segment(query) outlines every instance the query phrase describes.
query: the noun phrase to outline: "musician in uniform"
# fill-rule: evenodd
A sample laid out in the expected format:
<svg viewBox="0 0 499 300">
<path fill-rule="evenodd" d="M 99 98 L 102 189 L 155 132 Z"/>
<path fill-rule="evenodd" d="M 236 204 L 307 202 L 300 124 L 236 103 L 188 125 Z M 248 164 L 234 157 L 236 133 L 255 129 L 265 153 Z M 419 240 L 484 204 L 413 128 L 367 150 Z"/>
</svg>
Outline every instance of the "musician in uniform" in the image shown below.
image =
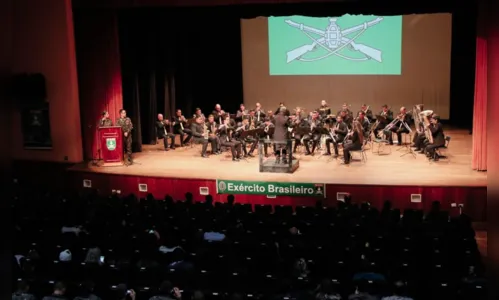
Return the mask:
<svg viewBox="0 0 499 300">
<path fill-rule="evenodd" d="M 282 155 L 282 161 L 285 165 L 287 162 L 286 153 L 287 155 L 287 145 L 282 143 L 287 141 L 288 137 L 288 133 L 289 117 L 287 114 L 287 110 L 284 106 L 279 108 L 279 112 L 275 117 L 275 121 L 274 140 L 276 143 L 274 149 L 274 153 L 276 157 L 276 163 L 280 163 L 281 159 L 281 153 Z"/>
<path fill-rule="evenodd" d="M 274 118 L 275 114 L 272 110 L 268 110 L 266 116 L 267 117 L 263 119 L 265 120 L 266 118 L 270 118 L 269 119 L 273 124 L 274 122 Z"/>
<path fill-rule="evenodd" d="M 156 128 L 157 138 L 159 139 L 163 139 L 163 142 L 165 151 L 169 151 L 168 143 L 168 139 L 171 139 L 170 148 L 175 151 L 175 136 L 173 133 L 169 132 L 170 130 L 170 126 L 171 124 L 168 119 L 164 119 L 163 115 L 162 114 L 158 114 L 156 124 Z"/>
<path fill-rule="evenodd" d="M 221 105 L 220 104 L 216 104 L 215 106 L 215 110 L 212 113 L 212 114 L 214 117 L 216 123 L 218 124 L 222 124 L 223 122 L 225 112 L 221 109 Z"/>
<path fill-rule="evenodd" d="M 402 145 L 402 133 L 406 133 L 406 134 L 410 132 L 408 129 L 409 123 L 410 122 L 412 118 L 410 114 L 408 114 L 405 107 L 401 107 L 399 115 L 397 116 L 398 122 L 393 125 L 395 126 L 393 126 L 386 131 L 385 135 L 385 139 L 388 140 L 390 145 L 393 145 L 393 134 L 391 133 L 396 133 L 397 137 L 397 141 L 399 146 Z"/>
<path fill-rule="evenodd" d="M 263 129 L 263 136 L 261 136 L 261 138 L 268 139 L 272 138 L 274 136 L 267 133 L 273 128 L 275 128 L 275 126 L 271 120 L 270 117 L 267 116 L 264 120 L 265 121 L 260 124 L 260 128 Z M 264 153 L 265 157 L 268 157 L 268 148 L 269 144 L 268 143 L 264 143 Z"/>
<path fill-rule="evenodd" d="M 327 155 L 331 155 L 330 145 L 332 142 L 334 149 L 335 155 L 333 156 L 338 157 L 339 154 L 338 145 L 343 142 L 348 132 L 348 127 L 343 120 L 340 114 L 336 119 L 336 123 L 332 129 L 331 128 L 332 137 L 327 138 L 326 141 Z"/>
<path fill-rule="evenodd" d="M 205 121 L 205 119 L 206 119 L 204 114 L 203 114 L 201 109 L 200 108 L 196 108 L 195 110 L 195 114 L 193 116 L 194 119 L 198 117 L 202 117 L 203 121 Z"/>
<path fill-rule="evenodd" d="M 216 154 L 217 155 L 221 153 L 220 145 L 221 146 L 220 140 L 218 136 L 218 131 L 219 125 L 215 122 L 215 118 L 212 114 L 208 116 L 208 120 L 206 123 L 207 128 L 209 137 L 208 139 L 211 144 L 217 146 L 214 148 L 212 148 L 212 154 Z M 225 116 L 224 119 L 225 121 Z"/>
<path fill-rule="evenodd" d="M 361 111 L 358 112 L 358 116 L 356 120 L 361 124 L 364 135 L 364 138 L 367 138 L 369 134 L 370 130 L 370 125 L 369 121 L 365 112 L 361 110 Z"/>
<path fill-rule="evenodd" d="M 438 160 L 438 158 L 435 151 L 437 148 L 445 146 L 445 137 L 442 125 L 440 122 L 440 117 L 437 115 L 433 115 L 431 119 L 430 120 L 431 124 L 429 126 L 433 139 L 433 143 L 427 145 L 425 149 L 427 156 L 436 161 Z"/>
<path fill-rule="evenodd" d="M 352 124 L 353 121 L 353 117 L 349 114 L 349 112 L 345 110 L 343 110 L 337 115 L 340 116 L 342 119 L 343 123 L 347 125 L 350 128 Z"/>
<path fill-rule="evenodd" d="M 223 124 L 219 126 L 219 134 L 220 142 L 221 146 L 228 147 L 231 149 L 232 159 L 234 161 L 239 161 L 241 154 L 242 143 L 231 137 L 234 129 L 230 124 L 230 117 L 226 117 Z"/>
<path fill-rule="evenodd" d="M 393 112 L 389 109 L 388 105 L 382 105 L 382 110 L 379 114 L 380 117 L 382 117 L 381 120 L 373 130 L 375 137 L 378 137 L 378 133 L 384 129 L 387 125 L 393 121 Z"/>
<path fill-rule="evenodd" d="M 246 118 L 239 124 L 238 123 L 238 127 L 235 131 L 235 135 L 234 136 L 238 142 L 239 141 L 242 145 L 242 149 L 245 157 L 249 156 L 247 149 L 247 144 L 250 143 L 255 143 L 257 139 L 252 139 L 248 137 L 244 137 L 244 138 L 241 136 L 243 132 L 249 130 L 249 120 L 250 119 Z"/>
<path fill-rule="evenodd" d="M 295 112 L 295 113 L 291 118 L 291 125 L 293 128 L 293 137 L 295 141 L 293 149 L 293 153 L 296 153 L 296 150 L 299 144 L 301 144 L 302 134 L 298 132 L 297 131 L 298 128 L 308 128 L 308 123 L 307 119 L 304 115 L 302 110 L 300 107 L 296 107 Z"/>
<path fill-rule="evenodd" d="M 349 106 L 347 103 L 345 103 L 341 106 L 343 107 L 338 111 L 337 116 L 342 114 L 342 112 L 346 112 L 344 113 L 346 114 L 342 115 L 343 119 L 343 122 L 347 123 L 346 122 L 346 121 L 348 118 L 353 119 L 353 113 L 350 111 Z"/>
<path fill-rule="evenodd" d="M 319 118 L 319 115 L 317 111 L 314 111 L 308 121 L 308 125 L 311 131 L 302 138 L 304 142 L 306 150 L 306 154 L 304 155 L 311 155 L 314 153 L 315 149 L 320 141 L 321 135 L 317 130 L 318 129 L 322 127 L 322 124 Z M 309 142 L 312 141 L 312 149 L 310 152 L 310 149 Z"/>
<path fill-rule="evenodd" d="M 321 102 L 321 106 L 316 110 L 318 111 L 321 118 L 327 118 L 327 116 L 331 114 L 331 109 L 328 105 L 326 101 L 327 100 L 322 100 Z"/>
<path fill-rule="evenodd" d="M 240 108 L 239 109 L 236 113 L 236 117 L 237 121 L 242 121 L 243 119 L 248 117 L 249 113 L 250 112 L 246 109 L 244 104 L 240 104 Z"/>
<path fill-rule="evenodd" d="M 187 124 L 187 121 L 183 115 L 181 110 L 177 108 L 175 116 L 172 119 L 173 124 L 174 134 L 179 134 L 180 138 L 181 147 L 183 147 L 187 144 L 188 144 L 192 137 L 191 130 L 188 128 L 186 128 Z M 185 139 L 184 135 L 186 135 Z"/>
<path fill-rule="evenodd" d="M 414 144 L 413 147 L 416 148 L 415 151 L 420 151 L 421 155 L 425 153 L 425 149 L 428 144 L 428 141 L 426 140 L 425 127 L 425 126 L 422 120 L 421 121 L 419 125 L 420 126 L 416 126 L 416 133 L 414 136 L 413 140 Z M 433 112 L 432 114 L 428 116 L 429 120 L 435 115 Z"/>
<path fill-rule="evenodd" d="M 119 112 L 120 116 L 117 120 L 116 122 L 116 126 L 120 126 L 122 128 L 123 138 L 124 148 L 126 156 L 125 160 L 127 164 L 128 163 L 133 163 L 132 154 L 132 137 L 131 132 L 133 128 L 133 125 L 130 118 L 126 116 L 126 110 L 120 108 Z"/>
<path fill-rule="evenodd" d="M 361 151 L 364 140 L 363 130 L 361 124 L 357 121 L 353 122 L 353 126 L 352 130 L 348 135 L 344 142 L 343 152 L 344 154 L 344 164 L 348 165 L 349 164 L 351 159 L 351 155 L 350 151 L 359 150 Z"/>
<path fill-rule="evenodd" d="M 113 126 L 112 120 L 110 118 L 109 112 L 107 111 L 103 111 L 101 114 L 102 117 L 99 123 L 99 126 L 102 127 L 108 127 Z"/>
<path fill-rule="evenodd" d="M 364 112 L 365 116 L 369 122 L 372 122 L 374 118 L 372 111 L 373 110 L 370 110 L 368 105 L 364 104 L 361 107 L 361 111 Z"/>
<path fill-rule="evenodd" d="M 201 143 L 202 145 L 202 149 L 201 156 L 204 158 L 208 158 L 208 155 L 206 153 L 209 140 L 207 129 L 205 133 L 205 124 L 202 118 L 201 117 L 197 117 L 190 127 L 190 131 L 192 135 L 193 139 L 195 143 Z M 211 142 L 212 152 L 216 151 L 216 149 L 217 145 L 215 143 L 213 139 Z"/>
<path fill-rule="evenodd" d="M 254 111 L 254 115 L 256 118 L 256 122 L 255 126 L 259 126 L 260 123 L 263 122 L 263 121 L 266 116 L 266 115 L 263 109 L 262 108 L 260 103 L 256 103 L 256 106 Z"/>
</svg>

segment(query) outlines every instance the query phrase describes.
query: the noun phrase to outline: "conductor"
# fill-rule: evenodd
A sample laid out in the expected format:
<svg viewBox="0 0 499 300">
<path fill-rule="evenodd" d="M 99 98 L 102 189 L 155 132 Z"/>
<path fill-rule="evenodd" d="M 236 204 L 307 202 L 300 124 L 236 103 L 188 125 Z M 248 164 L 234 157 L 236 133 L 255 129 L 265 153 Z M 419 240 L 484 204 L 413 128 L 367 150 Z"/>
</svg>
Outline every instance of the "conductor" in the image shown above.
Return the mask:
<svg viewBox="0 0 499 300">
<path fill-rule="evenodd" d="M 278 113 L 275 117 L 275 127 L 274 132 L 275 150 L 276 164 L 279 164 L 281 161 L 281 154 L 282 156 L 282 161 L 285 165 L 287 163 L 286 152 L 286 143 L 288 136 L 288 132 L 287 128 L 289 117 L 287 114 L 287 110 L 285 107 L 281 107 L 278 109 Z"/>
</svg>

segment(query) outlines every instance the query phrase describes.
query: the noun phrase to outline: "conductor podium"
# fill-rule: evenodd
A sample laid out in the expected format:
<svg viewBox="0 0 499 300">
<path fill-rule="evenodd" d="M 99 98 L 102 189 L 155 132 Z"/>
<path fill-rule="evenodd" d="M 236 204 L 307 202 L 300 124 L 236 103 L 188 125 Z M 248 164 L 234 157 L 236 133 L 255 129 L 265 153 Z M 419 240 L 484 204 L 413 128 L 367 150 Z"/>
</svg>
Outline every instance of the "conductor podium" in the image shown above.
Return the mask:
<svg viewBox="0 0 499 300">
<path fill-rule="evenodd" d="M 269 138 L 260 139 L 259 148 L 259 172 L 282 173 L 292 173 L 297 170 L 299 166 L 299 162 L 297 159 L 293 159 L 292 152 L 292 140 L 288 139 L 287 141 L 278 142 L 273 140 Z M 281 152 L 280 159 L 279 161 L 273 158 L 269 159 L 265 159 L 264 151 L 264 147 L 269 147 L 268 151 L 273 152 L 277 148 L 277 152 Z"/>
<path fill-rule="evenodd" d="M 98 127 L 98 134 L 101 157 L 105 165 L 111 165 L 122 164 L 123 160 L 123 148 L 122 131 L 121 127 L 117 126 L 112 126 L 108 127 Z"/>
</svg>

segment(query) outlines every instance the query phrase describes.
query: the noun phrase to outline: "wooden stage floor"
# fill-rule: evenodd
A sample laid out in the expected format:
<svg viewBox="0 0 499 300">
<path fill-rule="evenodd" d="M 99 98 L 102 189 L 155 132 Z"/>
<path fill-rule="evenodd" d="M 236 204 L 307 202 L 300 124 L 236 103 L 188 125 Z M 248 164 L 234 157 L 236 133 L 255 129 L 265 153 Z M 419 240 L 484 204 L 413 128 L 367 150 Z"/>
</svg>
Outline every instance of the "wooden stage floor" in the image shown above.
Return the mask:
<svg viewBox="0 0 499 300">
<path fill-rule="evenodd" d="M 203 179 L 223 179 L 257 181 L 300 182 L 335 184 L 419 186 L 449 186 L 482 187 L 487 185 L 487 174 L 483 172 L 476 172 L 471 169 L 471 161 L 472 137 L 466 130 L 449 130 L 445 133 L 452 137 L 447 154 L 450 160 L 442 160 L 438 162 L 428 162 L 424 155 L 418 153 L 416 159 L 410 154 L 400 157 L 406 151 L 398 146 L 386 146 L 385 151 L 390 154 L 378 155 L 367 149 L 367 162 L 363 163 L 357 160 L 346 166 L 327 156 L 305 156 L 300 151 L 295 155 L 300 161 L 300 165 L 297 171 L 292 174 L 260 173 L 257 157 L 233 163 L 228 154 L 216 155 L 205 158 L 200 157 L 200 146 L 178 148 L 174 151 L 165 152 L 162 148 L 162 143 L 157 145 L 143 145 L 143 152 L 134 154 L 134 165 L 128 166 L 100 167 L 89 164 L 81 164 L 74 166 L 71 170 L 78 171 L 139 176 L 174 178 Z"/>
</svg>

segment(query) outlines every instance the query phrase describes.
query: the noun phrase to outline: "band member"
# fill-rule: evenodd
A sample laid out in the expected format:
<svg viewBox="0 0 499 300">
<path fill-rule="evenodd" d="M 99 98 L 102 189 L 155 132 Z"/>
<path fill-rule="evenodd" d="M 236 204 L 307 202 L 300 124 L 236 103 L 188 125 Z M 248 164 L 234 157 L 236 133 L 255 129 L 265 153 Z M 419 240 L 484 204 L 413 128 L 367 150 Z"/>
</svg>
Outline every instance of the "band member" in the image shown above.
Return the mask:
<svg viewBox="0 0 499 300">
<path fill-rule="evenodd" d="M 102 117 L 99 123 L 99 126 L 102 127 L 106 127 L 113 126 L 112 120 L 110 118 L 109 112 L 107 111 L 103 111 L 101 114 Z"/>
<path fill-rule="evenodd" d="M 386 133 L 385 136 L 386 140 L 388 140 L 390 145 L 393 145 L 393 134 L 391 133 L 396 133 L 397 137 L 397 142 L 399 146 L 402 145 L 402 133 L 409 133 L 408 127 L 412 117 L 407 112 L 405 107 L 400 107 L 400 114 L 395 118 L 399 121 L 393 125 Z"/>
<path fill-rule="evenodd" d="M 338 145 L 343 142 L 348 132 L 348 127 L 343 120 L 342 116 L 337 116 L 336 121 L 337 121 L 333 128 L 331 129 L 332 137 L 327 138 L 326 141 L 327 155 L 331 155 L 330 144 L 332 143 L 333 145 L 335 154 L 334 157 L 338 157 L 339 154 Z"/>
<path fill-rule="evenodd" d="M 365 139 L 366 138 L 367 138 L 369 134 L 370 130 L 370 124 L 366 115 L 367 114 L 363 112 L 365 111 L 359 111 L 358 114 L 357 121 L 361 124 Z"/>
<path fill-rule="evenodd" d="M 362 149 L 362 147 L 364 140 L 363 130 L 361 125 L 358 121 L 354 121 L 353 128 L 351 132 L 349 133 L 344 142 L 343 152 L 344 154 L 344 164 L 348 165 L 349 164 L 351 159 L 351 155 L 350 151 L 353 151 Z"/>
<path fill-rule="evenodd" d="M 256 111 L 252 110 L 250 110 L 248 118 L 249 130 L 252 130 L 256 128 L 260 125 L 260 123 L 257 119 L 256 115 Z"/>
<path fill-rule="evenodd" d="M 349 108 L 349 105 L 347 103 L 343 103 L 342 108 L 338 111 L 337 116 L 342 114 L 341 113 L 341 112 L 345 111 L 345 115 L 343 116 L 348 116 L 346 117 L 353 119 L 353 114 Z M 343 120 L 346 124 L 346 121 L 344 117 Z"/>
<path fill-rule="evenodd" d="M 308 121 L 306 117 L 305 117 L 301 108 L 297 107 L 295 111 L 294 115 L 291 116 L 291 127 L 293 127 L 293 131 L 292 135 L 295 141 L 293 149 L 293 153 L 296 153 L 297 146 L 301 144 L 302 135 L 298 130 L 298 128 L 308 128 Z"/>
<path fill-rule="evenodd" d="M 208 144 L 209 142 L 209 134 L 207 129 L 207 127 L 205 131 L 205 126 L 206 126 L 202 118 L 200 117 L 199 117 L 194 120 L 196 121 L 191 124 L 190 129 L 191 133 L 193 137 L 194 142 L 203 144 L 202 145 L 202 150 L 201 155 L 203 158 L 207 158 L 208 156 L 206 153 Z M 211 146 L 212 152 L 216 151 L 217 146 L 214 139 L 211 139 Z"/>
<path fill-rule="evenodd" d="M 425 149 L 428 144 L 428 141 L 426 140 L 425 127 L 424 123 L 422 122 L 421 121 L 419 125 L 416 124 L 416 133 L 414 136 L 413 140 L 414 144 L 413 147 L 416 147 L 415 151 L 420 151 L 421 155 L 425 153 Z M 431 123 L 431 118 L 436 114 L 432 114 L 429 118 L 429 119 Z"/>
<path fill-rule="evenodd" d="M 242 143 L 232 138 L 233 128 L 230 124 L 230 117 L 226 117 L 223 124 L 219 126 L 219 134 L 221 145 L 225 147 L 229 147 L 231 149 L 232 159 L 234 161 L 239 161 L 241 154 Z"/>
<path fill-rule="evenodd" d="M 269 119 L 273 124 L 274 120 L 274 115 L 275 115 L 273 111 L 272 110 L 268 110 L 266 116 L 265 120 L 266 118 L 270 118 Z"/>
<path fill-rule="evenodd" d="M 170 146 L 173 151 L 175 148 L 175 136 L 174 134 L 170 132 L 171 124 L 168 119 L 164 119 L 162 114 L 158 114 L 156 124 L 157 138 L 159 139 L 163 139 L 164 147 L 165 151 L 169 151 L 168 144 L 168 137 L 171 141 Z"/>
<path fill-rule="evenodd" d="M 248 137 L 243 138 L 241 135 L 243 132 L 249 130 L 249 119 L 243 119 L 243 120 L 235 131 L 235 138 L 242 144 L 242 148 L 244 155 L 244 157 L 250 156 L 248 153 L 246 146 L 249 143 L 253 144 L 257 142 L 257 139 L 253 139 Z M 252 149 L 254 148 L 252 144 Z"/>
<path fill-rule="evenodd" d="M 220 104 L 216 104 L 215 106 L 215 110 L 212 113 L 215 119 L 215 122 L 217 122 L 217 124 L 222 124 L 223 122 L 225 112 L 221 109 L 221 105 Z"/>
<path fill-rule="evenodd" d="M 343 123 L 347 125 L 350 128 L 352 126 L 353 118 L 349 113 L 348 111 L 344 110 L 343 110 L 337 115 L 340 116 L 342 119 Z"/>
<path fill-rule="evenodd" d="M 304 140 L 306 150 L 306 154 L 304 155 L 311 155 L 314 153 L 315 149 L 319 142 L 321 137 L 321 134 L 316 130 L 322 127 L 322 124 L 320 120 L 319 115 L 317 111 L 314 111 L 308 121 L 308 125 L 310 129 L 310 132 L 303 137 L 303 142 Z M 312 151 L 310 151 L 309 141 L 312 141 Z"/>
<path fill-rule="evenodd" d="M 282 161 L 284 164 L 288 163 L 286 156 L 287 152 L 287 148 L 284 142 L 286 142 L 288 137 L 288 129 L 287 131 L 289 117 L 286 112 L 288 110 L 284 107 L 281 107 L 278 114 L 275 117 L 275 121 L 274 140 L 276 143 L 274 149 L 274 153 L 276 157 L 276 163 L 281 163 L 281 155 L 282 157 Z"/>
<path fill-rule="evenodd" d="M 327 116 L 331 114 L 331 110 L 326 101 L 327 100 L 322 100 L 321 102 L 321 106 L 316 110 L 318 111 L 321 118 L 327 118 Z"/>
<path fill-rule="evenodd" d="M 244 104 L 240 104 L 240 107 L 236 114 L 236 118 L 238 121 L 242 121 L 243 119 L 248 117 L 249 115 L 249 111 L 246 109 Z"/>
<path fill-rule="evenodd" d="M 215 121 L 215 119 L 213 115 L 209 115 L 208 118 L 208 122 L 206 122 L 206 124 L 209 136 L 208 140 L 211 142 L 215 142 L 216 147 L 212 149 L 212 154 L 217 154 L 217 155 L 221 153 L 220 147 L 221 145 L 220 140 L 218 136 L 218 130 L 219 126 Z"/>
<path fill-rule="evenodd" d="M 133 125 L 130 118 L 126 116 L 126 112 L 124 109 L 120 109 L 119 112 L 120 116 L 117 120 L 116 122 L 116 126 L 120 126 L 122 128 L 123 138 L 124 148 L 126 156 L 125 160 L 127 164 L 128 163 L 133 163 L 132 154 L 132 137 L 131 132 L 133 128 Z"/>
<path fill-rule="evenodd" d="M 198 117 L 202 117 L 203 121 L 205 121 L 205 119 L 206 119 L 204 114 L 202 112 L 200 108 L 196 108 L 195 110 L 195 114 L 193 116 L 194 119 Z"/>
<path fill-rule="evenodd" d="M 273 128 L 275 128 L 275 126 L 271 120 L 270 117 L 267 116 L 264 121 L 260 124 L 260 128 L 264 129 L 263 130 L 263 136 L 260 138 L 269 139 L 273 137 L 273 133 L 271 136 L 270 131 Z M 264 153 L 265 157 L 268 157 L 268 148 L 269 144 L 268 143 L 264 143 Z"/>
<path fill-rule="evenodd" d="M 263 121 L 266 116 L 266 115 L 263 109 L 262 108 L 260 103 L 256 103 L 256 106 L 254 111 L 254 115 L 256 118 L 256 124 L 258 127 L 260 123 L 263 122 Z"/>
<path fill-rule="evenodd" d="M 425 149 L 428 156 L 438 162 L 438 158 L 436 154 L 435 149 L 445 146 L 445 137 L 442 125 L 440 122 L 440 117 L 437 115 L 433 115 L 431 119 L 430 120 L 431 124 L 429 126 L 433 139 L 433 143 L 432 144 L 428 144 Z"/>
<path fill-rule="evenodd" d="M 188 144 L 192 136 L 190 128 L 186 128 L 187 124 L 187 121 L 183 115 L 181 110 L 177 108 L 175 116 L 172 119 L 172 124 L 174 128 L 174 132 L 172 133 L 180 135 L 181 148 L 182 147 L 183 147 L 187 144 Z M 185 139 L 184 135 L 186 135 Z"/>
<path fill-rule="evenodd" d="M 369 122 L 372 122 L 374 117 L 372 111 L 367 104 L 362 104 L 361 109 L 362 112 L 364 112 L 365 116 Z"/>
<path fill-rule="evenodd" d="M 378 135 L 379 131 L 384 129 L 389 123 L 393 121 L 393 113 L 386 104 L 382 106 L 382 110 L 379 114 L 380 118 L 381 116 L 381 121 L 377 123 L 377 124 L 373 131 L 376 138 Z"/>
</svg>

